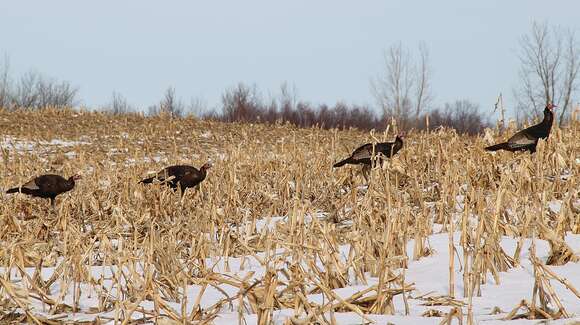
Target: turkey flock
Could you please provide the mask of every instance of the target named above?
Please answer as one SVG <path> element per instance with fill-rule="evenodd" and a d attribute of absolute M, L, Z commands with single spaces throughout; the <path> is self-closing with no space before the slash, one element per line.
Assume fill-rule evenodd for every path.
<path fill-rule="evenodd" d="M 535 153 L 539 139 L 548 139 L 554 119 L 554 110 L 557 106 L 550 103 L 545 107 L 543 120 L 538 124 L 531 126 L 516 133 L 505 142 L 486 147 L 485 150 L 490 151 L 504 150 L 512 152 L 517 151 L 527 151 Z M 139 184 L 151 184 L 155 183 L 169 186 L 175 191 L 179 189 L 182 198 L 187 188 L 194 188 L 206 179 L 208 170 L 213 166 L 208 161 L 198 169 L 188 165 L 176 165 L 167 167 L 150 177 L 141 180 Z M 349 164 L 354 165 L 363 165 L 363 175 L 368 182 L 367 174 L 373 166 L 380 165 L 384 159 L 394 157 L 403 147 L 404 134 L 399 133 L 393 142 L 373 143 L 367 143 L 354 150 L 350 156 L 334 164 L 333 169 Z M 37 177 L 20 186 L 8 189 L 7 194 L 20 193 L 35 197 L 50 199 L 51 207 L 55 209 L 57 196 L 73 189 L 76 181 L 81 179 L 81 175 L 75 175 L 65 178 L 59 175 L 46 174 Z"/>

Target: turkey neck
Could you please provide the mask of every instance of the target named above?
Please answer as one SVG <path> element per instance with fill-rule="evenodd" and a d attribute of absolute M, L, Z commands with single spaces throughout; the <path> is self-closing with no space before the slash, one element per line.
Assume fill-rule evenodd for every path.
<path fill-rule="evenodd" d="M 202 179 L 206 179 L 205 178 L 207 174 L 207 168 L 201 168 L 200 170 L 202 178 Z"/>
<path fill-rule="evenodd" d="M 403 142 L 402 138 L 398 137 L 395 140 L 395 141 L 397 145 L 397 146 L 401 147 L 403 146 Z"/>
<path fill-rule="evenodd" d="M 553 122 L 554 116 L 553 112 L 551 111 L 547 108 L 545 108 L 544 111 L 544 118 L 540 124 L 538 124 L 538 128 L 533 131 L 537 132 L 537 134 L 539 138 L 544 138 L 548 137 L 549 133 L 550 133 Z"/>
<path fill-rule="evenodd" d="M 69 177 L 67 181 L 66 181 L 64 185 L 64 189 L 68 191 L 69 190 L 73 189 L 75 185 L 75 182 L 72 176 L 70 177 Z"/>
<path fill-rule="evenodd" d="M 554 117 L 554 113 L 550 110 L 549 109 L 545 109 L 544 114 L 544 118 L 543 122 L 547 124 L 548 124 L 548 132 L 549 132 L 552 126 Z"/>
<path fill-rule="evenodd" d="M 397 149 L 395 150 L 400 150 L 403 146 L 403 141 L 400 137 L 396 137 L 394 147 Z"/>

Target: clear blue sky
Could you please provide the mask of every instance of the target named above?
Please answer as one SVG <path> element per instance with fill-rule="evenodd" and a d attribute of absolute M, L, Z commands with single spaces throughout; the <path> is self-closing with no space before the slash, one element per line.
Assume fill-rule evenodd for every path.
<path fill-rule="evenodd" d="M 482 109 L 490 108 L 499 92 L 504 92 L 507 106 L 512 104 L 512 89 L 517 83 L 518 60 L 517 55 L 518 39 L 529 30 L 533 20 L 544 21 L 580 32 L 580 0 L 566 0 L 406 1 L 257 1 L 253 0 L 237 1 L 36 1 L 0 1 L 0 51 L 9 55 L 14 75 L 34 69 L 48 76 L 69 81 L 80 88 L 80 96 L 84 105 L 95 107 L 107 103 L 113 91 L 121 92 L 133 105 L 145 107 L 158 101 L 168 86 L 174 86 L 178 95 L 188 102 L 190 97 L 200 97 L 211 107 L 219 105 L 222 91 L 240 82 L 255 84 L 266 95 L 275 94 L 283 81 L 296 85 L 300 99 L 315 103 L 332 103 L 339 102 L 375 105 L 369 86 L 370 79 L 379 73 L 383 65 L 382 52 L 395 42 L 402 41 L 405 46 L 414 47 L 423 40 L 430 48 L 435 104 L 465 97 L 481 105 Z"/>

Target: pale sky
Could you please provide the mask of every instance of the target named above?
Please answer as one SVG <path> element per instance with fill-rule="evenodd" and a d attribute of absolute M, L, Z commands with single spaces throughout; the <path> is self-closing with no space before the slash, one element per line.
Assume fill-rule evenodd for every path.
<path fill-rule="evenodd" d="M 34 69 L 47 76 L 69 81 L 79 87 L 82 104 L 95 107 L 108 103 L 114 90 L 123 94 L 131 104 L 144 108 L 160 100 L 165 89 L 171 85 L 186 103 L 193 97 L 201 98 L 210 108 L 219 106 L 222 91 L 241 82 L 257 86 L 265 96 L 276 94 L 281 83 L 286 82 L 297 87 L 299 99 L 315 104 L 343 102 L 376 106 L 370 88 L 370 82 L 383 68 L 383 51 L 398 40 L 413 49 L 423 40 L 429 47 L 433 72 L 432 84 L 436 104 L 466 98 L 478 103 L 484 111 L 492 107 L 498 94 L 503 91 L 507 107 L 513 105 L 512 90 L 517 83 L 518 63 L 517 51 L 519 38 L 529 31 L 533 19 L 572 29 L 580 35 L 580 0 L 566 0 L 406 1 L 258 1 L 254 0 L 236 1 L 45 1 L 0 1 L 0 52 L 9 55 L 13 76 Z"/>

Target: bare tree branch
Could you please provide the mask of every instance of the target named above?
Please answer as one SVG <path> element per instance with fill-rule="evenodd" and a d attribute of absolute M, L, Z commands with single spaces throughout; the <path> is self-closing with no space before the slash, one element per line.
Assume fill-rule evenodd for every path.
<path fill-rule="evenodd" d="M 426 45 L 423 41 L 419 46 L 420 60 L 419 67 L 417 71 L 417 81 L 415 99 L 416 97 L 415 115 L 415 119 L 418 119 L 425 107 L 429 105 L 431 100 L 430 87 L 430 75 L 431 73 L 429 63 L 429 52 Z"/>
<path fill-rule="evenodd" d="M 563 82 L 563 101 L 562 108 L 560 115 L 560 121 L 564 120 L 566 114 L 572 106 L 572 96 L 578 89 L 578 73 L 580 70 L 580 54 L 579 47 L 575 39 L 575 34 L 571 31 L 569 31 L 566 40 L 566 47 L 564 56 L 565 64 L 564 68 L 565 74 Z"/>
<path fill-rule="evenodd" d="M 10 103 L 10 96 L 11 91 L 10 86 L 10 74 L 9 70 L 10 66 L 9 58 L 7 54 L 4 54 L 3 60 L 0 66 L 0 108 L 8 108 Z"/>
<path fill-rule="evenodd" d="M 162 100 L 159 105 L 160 111 L 161 112 L 169 114 L 172 117 L 181 117 L 183 114 L 184 106 L 181 100 L 177 99 L 175 94 L 175 90 L 173 87 L 169 87 L 166 91 Z"/>
<path fill-rule="evenodd" d="M 394 117 L 402 123 L 409 123 L 410 116 L 416 120 L 430 103 L 431 99 L 431 71 L 429 63 L 429 54 L 427 46 L 423 43 L 420 44 L 419 51 L 418 63 L 415 63 L 415 59 L 409 51 L 403 47 L 401 43 L 397 43 L 389 48 L 384 55 L 384 72 L 377 78 L 371 82 L 371 90 L 376 99 L 383 111 L 384 116 L 389 117 Z"/>
<path fill-rule="evenodd" d="M 521 85 L 516 91 L 518 117 L 522 114 L 524 118 L 530 118 L 537 117 L 545 105 L 550 102 L 560 106 L 560 126 L 564 123 L 569 112 L 577 87 L 580 49 L 572 32 L 565 33 L 559 28 L 550 29 L 547 24 L 534 22 L 530 34 L 522 37 L 520 41 L 520 61 L 521 65 L 520 72 Z"/>
<path fill-rule="evenodd" d="M 187 109 L 188 110 L 188 114 L 191 114 L 196 117 L 202 117 L 204 113 L 207 109 L 207 103 L 202 99 L 198 97 L 193 97 L 190 99 L 190 103 Z"/>
<path fill-rule="evenodd" d="M 134 111 L 134 108 L 129 104 L 124 96 L 117 92 L 113 92 L 110 103 L 105 106 L 104 109 L 114 114 L 118 115 L 122 114 L 126 114 Z"/>

